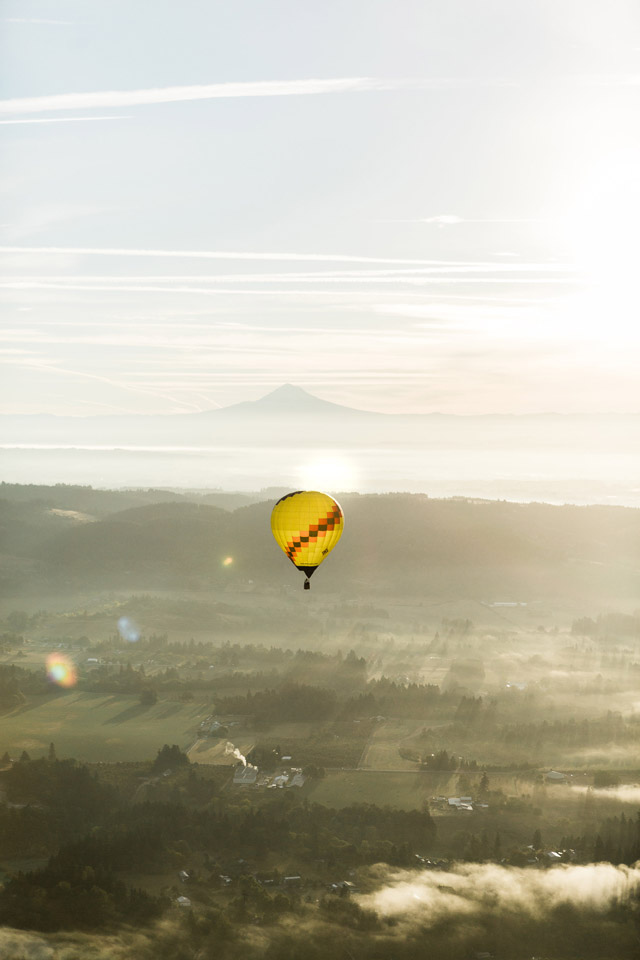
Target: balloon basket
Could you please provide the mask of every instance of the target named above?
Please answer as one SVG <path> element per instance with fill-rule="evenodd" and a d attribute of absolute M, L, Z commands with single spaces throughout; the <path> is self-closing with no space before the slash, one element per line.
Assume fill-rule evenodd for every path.
<path fill-rule="evenodd" d="M 304 590 L 309 590 L 310 588 L 310 580 L 307 578 L 304 583 Z"/>

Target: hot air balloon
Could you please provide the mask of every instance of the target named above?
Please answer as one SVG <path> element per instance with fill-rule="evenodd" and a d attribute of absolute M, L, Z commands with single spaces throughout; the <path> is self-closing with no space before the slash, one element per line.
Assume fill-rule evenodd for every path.
<path fill-rule="evenodd" d="M 339 541 L 342 533 L 344 522 L 343 512 L 339 504 L 329 495 L 314 491 L 297 491 L 282 497 L 274 506 L 271 517 L 271 530 L 278 544 L 295 566 L 305 574 L 304 590 L 310 588 L 310 577 Z"/>

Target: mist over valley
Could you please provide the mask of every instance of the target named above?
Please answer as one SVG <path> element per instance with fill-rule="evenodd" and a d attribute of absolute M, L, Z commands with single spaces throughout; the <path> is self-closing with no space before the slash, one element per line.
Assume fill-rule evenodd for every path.
<path fill-rule="evenodd" d="M 317 484 L 337 490 L 368 492 L 405 491 L 441 497 L 460 496 L 556 503 L 640 505 L 640 416 L 628 414 L 577 415 L 563 414 L 457 416 L 438 414 L 379 414 L 322 400 L 301 387 L 285 384 L 256 401 L 248 401 L 196 414 L 95 416 L 0 415 L 0 441 L 4 479 L 11 482 L 76 483 L 115 488 L 148 486 L 210 488 L 213 478 L 222 489 L 249 492 L 275 485 L 296 488 Z"/>
<path fill-rule="evenodd" d="M 526 503 L 404 494 L 340 494 L 346 521 L 343 539 L 304 592 L 302 578 L 273 542 L 268 521 L 279 491 L 248 493 L 4 484 L 0 488 L 2 594 L 0 644 L 0 800 L 2 945 L 9 956 L 118 958 L 185 955 L 284 956 L 296 949 L 302 927 L 312 956 L 345 948 L 352 957 L 416 956 L 428 946 L 440 956 L 466 957 L 471 949 L 500 956 L 564 955 L 560 942 L 586 957 L 635 956 L 640 849 L 639 816 L 640 521 L 634 508 Z M 567 910 L 580 921 L 567 933 Z"/>

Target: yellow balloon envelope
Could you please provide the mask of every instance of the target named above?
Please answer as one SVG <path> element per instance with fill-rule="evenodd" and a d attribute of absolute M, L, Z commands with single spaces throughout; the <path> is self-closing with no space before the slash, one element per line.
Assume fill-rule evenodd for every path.
<path fill-rule="evenodd" d="M 298 491 L 286 495 L 275 504 L 271 518 L 271 528 L 276 541 L 295 566 L 306 574 L 305 589 L 309 589 L 309 577 L 337 544 L 342 534 L 344 519 L 341 507 L 331 496 L 315 491 Z"/>

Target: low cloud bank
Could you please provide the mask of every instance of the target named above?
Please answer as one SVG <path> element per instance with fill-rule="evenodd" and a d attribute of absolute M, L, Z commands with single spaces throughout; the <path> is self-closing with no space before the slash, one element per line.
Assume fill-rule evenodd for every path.
<path fill-rule="evenodd" d="M 495 864 L 461 864 L 449 872 L 427 870 L 420 872 L 400 871 L 386 877 L 380 867 L 380 879 L 386 879 L 385 885 L 377 892 L 357 898 L 360 905 L 386 916 L 405 916 L 432 925 L 444 920 L 483 914 L 488 911 L 525 914 L 539 918 L 563 903 L 590 910 L 605 910 L 615 903 L 640 892 L 640 864 L 631 867 L 602 864 L 588 865 L 560 865 L 548 870 L 524 869 L 505 867 Z"/>
<path fill-rule="evenodd" d="M 154 942 L 157 932 L 168 926 L 159 924 L 142 932 L 123 930 L 120 934 L 110 935 L 75 932 L 64 932 L 46 935 L 9 928 L 0 928 L 0 959 L 5 960 L 129 960 L 134 957 L 138 960 L 145 960 L 152 954 Z"/>
<path fill-rule="evenodd" d="M 640 804 L 640 785 L 625 784 L 614 787 L 600 788 L 593 788 L 578 786 L 572 786 L 572 790 L 585 796 L 589 793 L 594 799 L 615 800 L 627 803 Z"/>
<path fill-rule="evenodd" d="M 54 950 L 41 937 L 15 930 L 0 930 L 0 956 L 6 960 L 51 960 L 54 956 Z"/>

